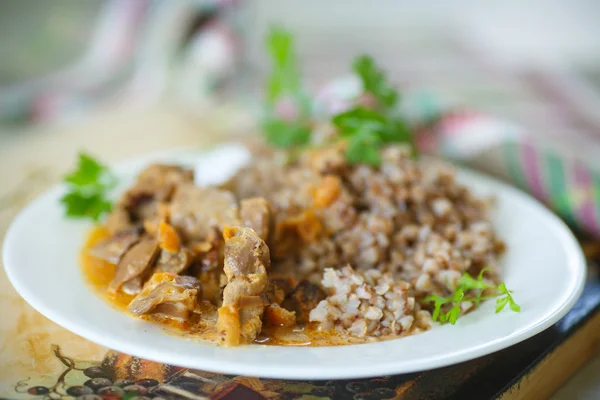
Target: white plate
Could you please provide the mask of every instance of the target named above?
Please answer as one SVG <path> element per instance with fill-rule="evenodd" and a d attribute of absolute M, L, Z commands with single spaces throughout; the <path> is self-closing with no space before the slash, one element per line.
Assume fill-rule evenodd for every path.
<path fill-rule="evenodd" d="M 504 279 L 522 308 L 520 313 L 506 311 L 495 315 L 493 301 L 488 301 L 477 310 L 460 319 L 456 325 L 437 326 L 428 332 L 401 339 L 369 344 L 335 347 L 282 347 L 251 345 L 238 348 L 224 348 L 199 340 L 187 340 L 164 332 L 160 326 L 127 315 L 116 310 L 92 292 L 84 282 L 77 260 L 86 233 L 91 227 L 90 223 L 65 219 L 58 201 L 64 189 L 61 185 L 51 190 L 26 207 L 14 221 L 7 234 L 4 245 L 4 263 L 9 278 L 22 297 L 45 316 L 78 335 L 118 351 L 156 361 L 187 367 L 225 373 L 277 378 L 304 379 L 336 379 L 375 376 L 412 372 L 440 367 L 468 360 L 494 352 L 529 338 L 554 324 L 573 306 L 581 292 L 585 277 L 584 259 L 576 240 L 562 222 L 538 203 L 519 191 L 479 174 L 461 170 L 458 178 L 477 192 L 496 195 L 497 203 L 494 220 L 497 231 L 507 243 L 508 250 L 502 261 Z M 120 166 L 116 170 L 124 186 L 130 183 L 135 174 L 152 160 L 194 163 L 200 154 L 187 151 L 175 151 L 158 156 L 148 156 Z M 226 159 L 231 154 L 232 148 L 219 148 L 211 151 L 212 155 Z M 218 175 L 220 171 L 216 166 L 211 173 Z"/>

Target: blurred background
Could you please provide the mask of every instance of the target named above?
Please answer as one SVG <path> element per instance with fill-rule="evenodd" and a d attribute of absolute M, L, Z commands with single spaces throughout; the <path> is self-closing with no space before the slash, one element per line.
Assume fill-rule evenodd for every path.
<path fill-rule="evenodd" d="M 526 124 L 533 130 L 562 130 L 567 122 L 559 118 L 548 97 L 551 91 L 568 98 L 562 102 L 598 121 L 600 77 L 600 2 L 593 0 L 546 0 L 484 2 L 469 0 L 437 2 L 346 0 L 245 0 L 85 0 L 1 0 L 0 8 L 0 122 L 15 124 L 65 121 L 107 104 L 118 104 L 129 107 L 147 107 L 160 102 L 167 102 L 196 115 L 208 112 L 228 101 L 251 103 L 264 73 L 266 59 L 262 49 L 263 35 L 270 23 L 280 22 L 294 32 L 309 86 L 316 91 L 335 78 L 348 73 L 350 59 L 362 51 L 367 51 L 388 68 L 393 78 L 407 86 L 434 93 L 436 104 L 463 104 Z"/>

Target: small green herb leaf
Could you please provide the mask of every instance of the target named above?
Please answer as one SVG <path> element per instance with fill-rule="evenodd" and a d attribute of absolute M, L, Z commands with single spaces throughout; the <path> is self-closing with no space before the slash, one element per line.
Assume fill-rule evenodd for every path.
<path fill-rule="evenodd" d="M 519 305 L 513 300 L 512 296 L 509 297 L 510 309 L 515 312 L 520 312 L 521 310 L 520 305 Z"/>
<path fill-rule="evenodd" d="M 301 82 L 297 59 L 294 50 L 294 41 L 291 33 L 279 27 L 272 27 L 269 32 L 266 38 L 266 48 L 269 54 L 272 65 L 272 70 L 267 85 L 267 100 L 272 105 L 284 94 L 296 95 L 300 90 Z"/>
<path fill-rule="evenodd" d="M 91 185 L 96 185 L 101 182 L 106 178 L 108 178 L 107 173 L 107 168 L 92 157 L 86 153 L 80 152 L 78 156 L 78 164 L 76 169 L 64 178 L 65 182 L 81 188 Z"/>
<path fill-rule="evenodd" d="M 98 221 L 101 215 L 111 210 L 111 202 L 105 199 L 99 194 L 94 194 L 90 195 L 77 192 L 70 192 L 61 198 L 61 202 L 64 204 L 67 216 L 72 217 L 88 217 L 96 221 Z"/>
<path fill-rule="evenodd" d="M 375 111 L 361 107 L 356 107 L 339 114 L 333 117 L 332 122 L 336 127 L 340 129 L 342 136 L 349 136 L 351 135 L 366 124 L 372 126 L 374 131 L 382 130 L 386 125 L 386 120 L 381 114 Z"/>
<path fill-rule="evenodd" d="M 512 296 L 512 291 L 508 290 L 504 282 L 502 282 L 498 287 L 498 291 L 506 295 L 504 297 L 508 302 L 511 310 L 516 312 L 520 312 L 520 306 L 515 302 L 513 297 Z M 505 301 L 504 306 L 506 303 Z"/>
<path fill-rule="evenodd" d="M 441 312 L 441 308 L 442 306 L 450 301 L 450 299 L 442 297 L 438 295 L 431 295 L 422 300 L 425 302 L 433 302 L 434 304 L 434 310 L 432 315 L 432 319 L 437 322 Z"/>
<path fill-rule="evenodd" d="M 309 127 L 279 119 L 266 120 L 263 126 L 264 132 L 268 141 L 273 145 L 280 148 L 288 149 L 305 145 L 310 141 L 311 131 Z"/>
<path fill-rule="evenodd" d="M 453 305 L 451 309 L 447 312 L 447 321 L 454 325 L 461 313 L 461 309 L 460 305 L 464 297 L 464 289 L 459 287 L 455 291 L 452 296 L 452 301 Z"/>
<path fill-rule="evenodd" d="M 465 272 L 461 277 L 458 282 L 458 286 L 463 288 L 466 290 L 481 289 L 483 290 L 493 288 L 493 286 L 488 285 L 483 282 L 483 275 L 481 274 L 479 275 L 477 280 L 475 279 L 469 274 Z"/>
<path fill-rule="evenodd" d="M 497 298 L 496 303 L 496 307 L 495 312 L 498 313 L 502 311 L 505 307 L 509 300 L 509 298 L 507 297 L 500 297 L 502 298 Z"/>
<path fill-rule="evenodd" d="M 386 82 L 385 75 L 375 64 L 371 57 L 365 56 L 359 56 L 355 61 L 353 65 L 354 70 L 361 79 L 364 91 L 376 99 L 376 104 L 372 107 L 358 105 L 351 109 L 334 116 L 331 121 L 338 129 L 340 136 L 349 138 L 348 147 L 346 154 L 347 159 L 352 163 L 362 163 L 374 166 L 380 165 L 381 161 L 380 150 L 383 145 L 394 143 L 409 143 L 416 155 L 413 139 L 408 123 L 399 116 L 394 108 L 399 97 L 395 89 Z"/>
<path fill-rule="evenodd" d="M 332 117 L 332 123 L 339 129 L 341 137 L 348 137 L 352 138 L 350 144 L 365 146 L 369 148 L 361 152 L 368 153 L 378 152 L 381 145 L 388 143 L 409 143 L 413 140 L 408 127 L 400 120 L 389 120 L 383 115 L 377 111 L 361 107 L 356 107 Z M 354 163 L 358 159 L 358 163 L 362 163 L 361 159 L 366 159 L 363 157 L 352 157 L 355 153 L 354 149 L 347 152 L 348 160 Z M 381 161 L 367 163 L 370 165 L 379 165 Z M 379 156 L 368 158 L 381 160 Z"/>
<path fill-rule="evenodd" d="M 265 120 L 263 122 L 263 129 L 267 141 L 275 147 L 290 149 L 307 145 L 310 141 L 312 130 L 310 120 L 311 105 L 309 99 L 302 91 L 302 83 L 297 59 L 294 48 L 294 41 L 291 33 L 279 27 L 272 27 L 266 38 L 266 47 L 271 63 L 271 73 L 267 80 L 266 91 L 267 108 Z M 281 117 L 276 111 L 276 106 L 285 101 L 289 101 L 292 107 L 297 111 L 297 115 L 288 120 Z"/>
<path fill-rule="evenodd" d="M 377 124 L 371 124 L 367 123 L 359 126 L 349 139 L 347 148 L 346 149 L 346 157 L 349 162 L 353 164 L 365 164 L 375 166 L 379 166 L 381 162 L 381 158 L 379 150 L 382 143 L 377 134 Z"/>
<path fill-rule="evenodd" d="M 407 143 L 411 145 L 413 151 L 416 151 L 413 142 L 413 137 L 409 127 L 405 121 L 396 118 L 388 120 L 386 125 L 382 131 L 380 135 L 383 141 L 387 143 Z"/>
<path fill-rule="evenodd" d="M 112 203 L 105 198 L 106 193 L 117 183 L 115 178 L 108 168 L 86 153 L 79 153 L 77 168 L 72 172 L 65 176 L 64 181 L 68 187 L 68 192 L 61 198 L 61 202 L 65 208 L 65 213 L 68 217 L 81 218 L 90 218 L 96 221 L 104 214 L 110 211 Z"/>
<path fill-rule="evenodd" d="M 486 267 L 482 269 L 478 275 L 478 276 L 477 280 L 481 282 L 483 281 L 484 273 L 492 269 L 490 267 Z"/>
<path fill-rule="evenodd" d="M 455 325 L 457 320 L 460 315 L 461 309 L 459 304 L 455 304 L 450 310 L 447 314 L 447 320 L 450 324 Z"/>
<path fill-rule="evenodd" d="M 473 302 L 477 304 L 486 299 L 497 298 L 496 303 L 496 314 L 504 309 L 507 303 L 513 312 L 520 312 L 520 307 L 514 300 L 512 296 L 512 291 L 508 290 L 504 282 L 501 282 L 497 287 L 486 284 L 483 280 L 483 275 L 487 268 L 480 272 L 476 280 L 466 272 L 461 276 L 455 289 L 450 297 L 442 297 L 438 295 L 432 295 L 427 297 L 422 300 L 423 303 L 429 303 L 433 302 L 433 310 L 432 317 L 433 321 L 438 321 L 443 324 L 448 322 L 454 325 L 461 314 L 461 304 L 467 302 Z M 481 294 L 487 290 L 492 290 L 497 293 L 485 296 Z M 475 293 L 474 297 L 466 297 L 466 292 L 471 293 Z M 444 305 L 452 305 L 449 309 Z"/>
<path fill-rule="evenodd" d="M 367 92 L 375 96 L 379 103 L 388 110 L 395 106 L 399 98 L 397 91 L 392 86 L 387 83 L 384 72 L 378 68 L 371 56 L 363 55 L 360 56 L 354 61 L 353 66 L 354 71 L 359 75 L 363 84 L 363 89 Z"/>

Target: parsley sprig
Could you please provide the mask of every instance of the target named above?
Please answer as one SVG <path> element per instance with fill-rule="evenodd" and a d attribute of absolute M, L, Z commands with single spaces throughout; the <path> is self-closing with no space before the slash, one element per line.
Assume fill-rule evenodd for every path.
<path fill-rule="evenodd" d="M 276 147 L 290 149 L 304 146 L 310 142 L 312 128 L 310 121 L 310 102 L 302 90 L 302 82 L 297 57 L 295 53 L 293 35 L 279 27 L 272 27 L 266 38 L 266 48 L 271 60 L 271 73 L 268 78 L 266 87 L 267 115 L 263 123 L 263 128 L 267 141 Z M 295 115 L 285 118 L 276 112 L 277 105 L 287 101 L 291 103 Z"/>
<path fill-rule="evenodd" d="M 371 57 L 363 55 L 356 59 L 353 65 L 354 72 L 360 77 L 365 95 L 370 96 L 375 102 L 372 108 L 360 104 L 349 110 L 336 115 L 332 118 L 332 123 L 339 129 L 341 136 L 347 138 L 348 144 L 346 151 L 346 157 L 349 162 L 356 164 L 361 163 L 377 166 L 381 163 L 380 150 L 385 144 L 398 143 L 409 143 L 414 151 L 413 138 L 408 124 L 398 112 L 397 106 L 400 96 L 394 87 L 388 83 L 383 70 L 379 68 Z"/>
<path fill-rule="evenodd" d="M 520 312 L 520 307 L 515 301 L 512 295 L 513 291 L 508 290 L 504 282 L 501 282 L 498 286 L 490 285 L 483 281 L 483 274 L 489 268 L 484 268 L 475 280 L 469 273 L 464 273 L 458 282 L 457 286 L 451 296 L 447 297 L 443 297 L 438 295 L 431 295 L 423 299 L 423 302 L 433 302 L 434 307 L 432 319 L 443 324 L 448 323 L 454 325 L 461 314 L 461 304 L 467 302 L 472 302 L 478 305 L 483 301 L 489 299 L 496 298 L 496 313 L 501 312 L 508 303 L 510 309 L 515 312 Z M 475 293 L 471 297 L 465 297 L 466 293 L 472 291 Z M 487 290 L 494 294 L 484 296 L 482 295 Z"/>
<path fill-rule="evenodd" d="M 364 95 L 375 101 L 372 107 L 358 103 L 351 109 L 331 117 L 331 122 L 338 130 L 340 138 L 347 142 L 346 157 L 351 164 L 381 165 L 381 147 L 387 144 L 398 143 L 409 143 L 414 150 L 412 133 L 408 123 L 398 112 L 399 93 L 387 80 L 384 71 L 377 66 L 371 57 L 362 54 L 354 62 L 352 68 L 362 83 Z M 294 48 L 294 42 L 292 34 L 279 27 L 272 27 L 268 33 L 265 44 L 271 63 L 271 72 L 266 83 L 266 116 L 262 126 L 267 141 L 275 147 L 291 150 L 299 149 L 311 143 L 313 127 L 310 102 L 303 90 L 299 64 Z M 292 105 L 294 115 L 285 117 L 276 111 L 277 107 L 286 102 Z"/>
<path fill-rule="evenodd" d="M 107 192 L 116 185 L 116 179 L 106 166 L 102 164 L 88 154 L 80 152 L 78 156 L 78 163 L 75 170 L 65 176 L 64 181 L 67 185 L 69 191 L 61 198 L 61 202 L 65 208 L 65 212 L 67 216 L 77 218 L 90 218 L 96 222 L 100 217 L 111 210 L 111 203 L 106 197 Z"/>
<path fill-rule="evenodd" d="M 353 70 L 361 79 L 364 91 L 374 96 L 378 101 L 378 106 L 388 111 L 392 110 L 396 106 L 399 99 L 398 93 L 394 87 L 387 82 L 385 74 L 382 69 L 379 68 L 371 57 L 366 55 L 361 55 L 353 62 Z"/>

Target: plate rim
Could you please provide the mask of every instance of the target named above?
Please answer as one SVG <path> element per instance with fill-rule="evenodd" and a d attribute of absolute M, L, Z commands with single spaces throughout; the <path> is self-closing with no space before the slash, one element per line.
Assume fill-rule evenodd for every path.
<path fill-rule="evenodd" d="M 305 366 L 280 368 L 262 364 L 253 366 L 253 375 L 266 378 L 283 379 L 348 379 L 372 377 L 385 375 L 410 373 L 443 367 L 474 359 L 504 349 L 536 335 L 555 324 L 573 307 L 583 291 L 587 273 L 587 269 L 582 250 L 573 234 L 564 222 L 539 201 L 526 193 L 495 178 L 461 166 L 453 164 L 459 174 L 464 174 L 491 181 L 493 186 L 509 192 L 521 201 L 529 202 L 540 210 L 561 236 L 561 242 L 565 244 L 565 253 L 569 262 L 578 267 L 574 278 L 574 289 L 565 301 L 545 318 L 529 329 L 515 335 L 510 340 L 498 339 L 490 343 L 447 353 L 441 361 L 433 356 L 421 359 L 412 367 L 393 370 L 397 362 L 389 362 L 366 366 L 355 366 L 338 370 L 329 369 L 323 370 L 316 368 L 312 370 Z M 143 350 L 136 347 L 130 348 L 126 341 L 105 339 L 102 333 L 87 328 L 71 318 L 63 317 L 60 312 L 45 306 L 43 300 L 30 291 L 24 283 L 14 275 L 10 264 L 11 248 L 15 228 L 28 210 L 65 188 L 59 183 L 41 194 L 19 211 L 6 232 L 2 249 L 4 269 L 10 282 L 21 297 L 37 311 L 58 325 L 88 340 L 111 349 L 147 360 L 189 368 L 208 370 L 226 374 L 248 375 L 248 367 L 228 360 L 221 360 L 213 366 L 201 366 L 188 362 L 187 358 L 175 355 L 168 361 L 161 355 L 165 353 L 146 346 Z M 222 148 L 218 145 L 210 148 L 179 148 L 164 150 L 126 159 L 111 165 L 114 169 L 130 169 L 135 165 L 142 164 L 162 158 L 173 158 L 180 154 L 189 154 L 196 158 L 209 151 Z M 358 346 L 370 346 L 368 344 L 345 346 L 319 347 L 320 350 Z M 290 351 L 302 351 L 304 347 L 285 347 Z M 251 344 L 250 348 L 261 348 L 267 346 Z M 208 342 L 203 346 L 217 346 Z M 90 296 L 98 295 L 90 291 Z M 234 351 L 241 351 L 237 347 Z"/>

